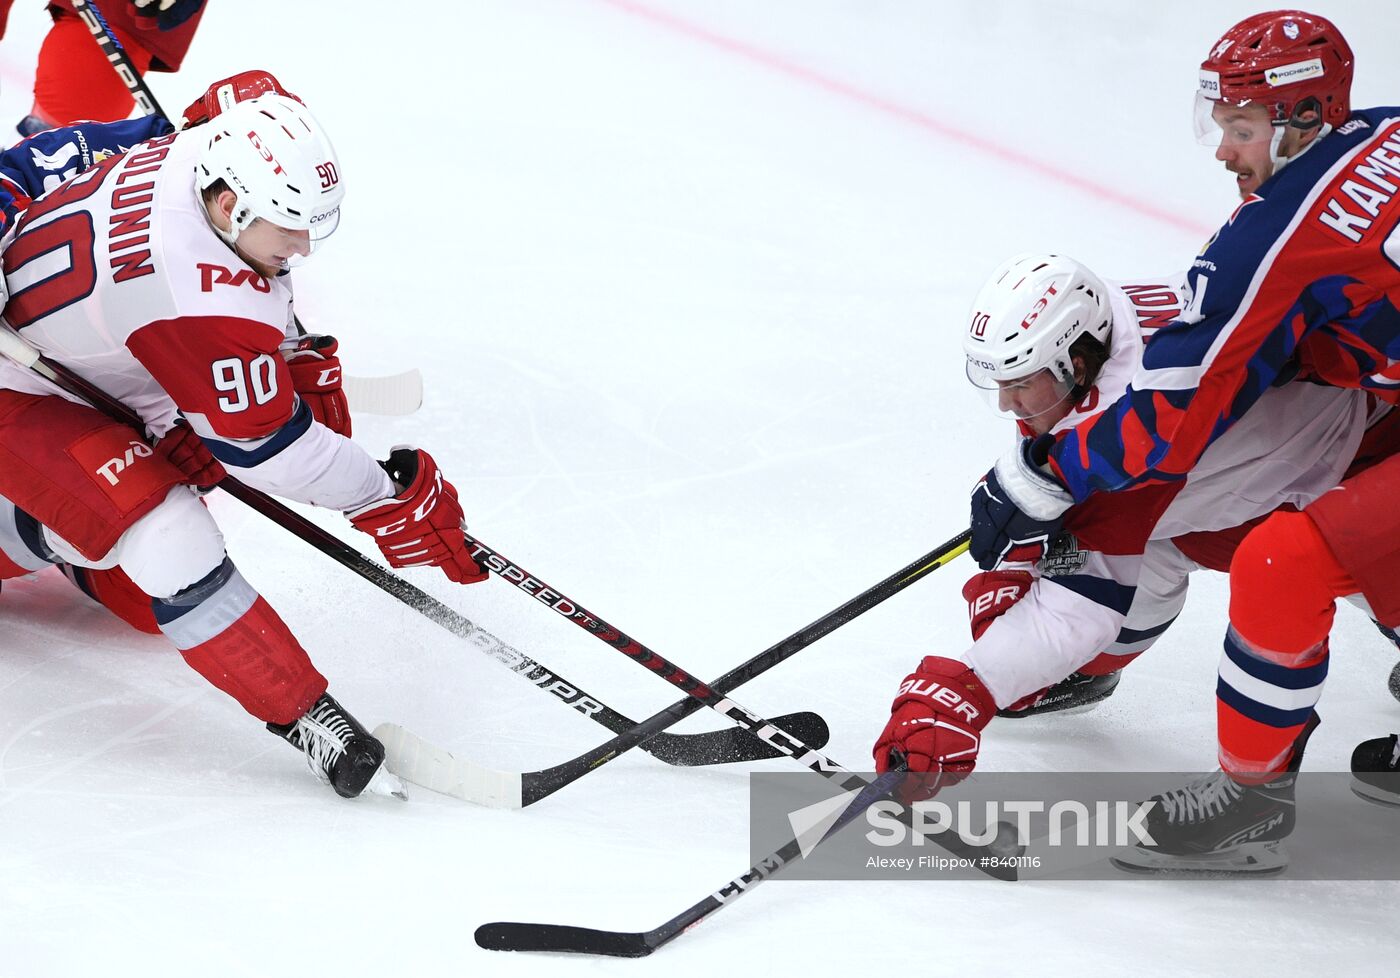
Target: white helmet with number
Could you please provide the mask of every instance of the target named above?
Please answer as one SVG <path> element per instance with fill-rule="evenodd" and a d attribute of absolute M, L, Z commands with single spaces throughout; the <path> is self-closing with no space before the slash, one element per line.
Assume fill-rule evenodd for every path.
<path fill-rule="evenodd" d="M 222 179 L 237 196 L 230 233 L 219 233 L 232 246 L 241 232 L 259 218 L 288 230 L 310 232 L 312 248 L 331 234 L 338 224 L 344 191 L 334 147 L 307 108 L 298 101 L 278 94 L 266 94 L 232 105 L 196 132 L 208 141 L 196 166 L 196 183 L 201 191 Z"/>
<path fill-rule="evenodd" d="M 1068 350 L 1078 338 L 1088 334 L 1108 347 L 1112 324 L 1109 295 L 1103 282 L 1089 269 L 1070 258 L 1049 254 L 1020 254 L 1002 263 L 981 289 L 974 302 L 963 344 L 967 359 L 967 375 L 976 387 L 993 391 L 1002 382 L 1024 379 L 1046 368 L 1069 388 L 1075 386 L 1075 369 Z"/>

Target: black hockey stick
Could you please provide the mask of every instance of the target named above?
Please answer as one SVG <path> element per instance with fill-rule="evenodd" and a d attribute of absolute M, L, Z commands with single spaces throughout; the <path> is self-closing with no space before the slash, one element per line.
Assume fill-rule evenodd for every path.
<path fill-rule="evenodd" d="M 863 787 L 866 782 L 810 745 L 775 728 L 763 718 L 727 697 L 728 687 L 706 684 L 644 645 L 612 626 L 576 601 L 468 534 L 465 538 L 472 549 L 473 559 L 547 607 L 688 694 L 692 698 L 745 728 L 811 770 L 850 789 Z M 965 531 L 934 554 L 927 565 L 915 567 L 903 578 L 891 584 L 884 596 L 897 592 L 965 550 L 971 533 Z M 820 632 L 814 624 L 807 630 L 817 632 L 813 640 L 853 616 L 841 617 L 844 606 L 822 620 L 831 626 Z"/>
<path fill-rule="evenodd" d="M 611 708 L 576 685 L 507 644 L 421 590 L 371 560 L 330 533 L 265 494 L 228 477 L 220 482 L 219 487 L 433 622 L 450 631 L 579 712 L 616 733 L 635 729 L 635 722 Z M 667 763 L 685 766 L 761 759 L 779 756 L 779 752 L 744 732 L 734 728 L 695 734 L 671 735 L 647 750 Z M 61 365 L 48 360 L 12 330 L 0 326 L 0 353 L 83 399 L 113 419 L 138 431 L 145 431 L 145 422 L 124 404 Z M 824 721 L 816 714 L 800 713 L 777 718 L 774 722 L 825 743 L 829 733 Z"/>
<path fill-rule="evenodd" d="M 592 954 L 617 957 L 643 957 L 689 930 L 804 855 L 802 839 L 794 838 L 734 879 L 659 926 L 643 932 L 608 931 L 570 925 L 512 922 L 495 922 L 479 925 L 474 934 L 477 945 L 487 950 Z M 972 846 L 956 837 L 938 842 L 953 855 L 965 861 L 965 868 L 975 867 L 999 880 L 1016 881 L 1016 870 L 999 865 L 1010 861 L 988 857 L 988 852 L 999 852 L 1004 839 L 1009 847 L 1015 831 L 1009 822 L 1002 822 L 994 841 L 986 848 Z M 807 851 L 826 841 L 880 800 L 892 796 L 907 773 L 901 765 L 865 784 L 837 819 Z M 909 808 L 902 806 L 899 820 L 908 826 L 913 819 Z"/>
<path fill-rule="evenodd" d="M 712 893 L 661 925 L 645 932 L 607 931 L 569 925 L 510 922 L 493 922 L 478 926 L 474 935 L 477 945 L 487 950 L 574 953 L 622 957 L 641 957 L 646 956 L 778 872 L 789 863 L 802 855 L 802 842 L 796 836 L 788 843 Z M 893 793 L 906 773 L 902 767 L 887 772 L 861 790 L 816 844 L 833 836 L 872 805 Z"/>
<path fill-rule="evenodd" d="M 385 742 L 391 770 L 402 778 L 471 802 L 494 807 L 524 808 L 551 795 L 698 711 L 703 703 L 689 695 L 613 739 L 585 753 L 553 767 L 520 773 L 494 770 L 441 750 L 400 728 L 376 730 Z M 936 570 L 966 550 L 971 534 L 966 530 L 820 618 L 733 669 L 710 685 L 712 690 L 722 695 L 753 679 Z M 523 588 L 537 598 L 536 578 Z M 499 556 L 496 560 L 502 569 L 507 565 Z"/>
<path fill-rule="evenodd" d="M 864 792 L 871 783 L 822 754 L 814 747 L 775 728 L 756 714 L 726 696 L 721 687 L 705 684 L 665 658 L 613 627 L 571 598 L 469 535 L 474 559 L 531 596 L 685 692 L 692 698 L 749 730 L 810 770 L 839 785 L 843 790 Z M 949 542 L 948 553 L 934 560 L 931 567 L 915 567 L 906 578 L 894 585 L 897 591 L 966 549 L 970 531 Z M 1016 871 L 977 861 L 973 864 L 986 874 L 1001 878 L 1016 879 Z M 956 852 L 956 843 L 940 838 L 933 839 L 934 844 Z M 699 913 L 703 903 L 691 909 Z"/>

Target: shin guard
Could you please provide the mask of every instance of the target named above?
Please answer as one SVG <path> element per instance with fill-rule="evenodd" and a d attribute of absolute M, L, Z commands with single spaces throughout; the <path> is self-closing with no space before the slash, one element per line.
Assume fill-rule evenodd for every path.
<path fill-rule="evenodd" d="M 300 717 L 327 690 L 326 682 L 280 617 L 227 560 L 206 578 L 169 599 L 155 601 L 154 612 L 161 631 L 174 642 L 192 668 L 240 703 L 248 713 L 267 723 L 288 724 Z"/>

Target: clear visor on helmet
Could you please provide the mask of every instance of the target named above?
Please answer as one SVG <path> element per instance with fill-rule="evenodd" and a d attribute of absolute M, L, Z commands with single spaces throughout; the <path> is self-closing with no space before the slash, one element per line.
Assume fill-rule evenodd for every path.
<path fill-rule="evenodd" d="M 1073 406 L 1072 395 L 1073 385 L 1068 381 L 1061 379 L 1049 368 L 1044 368 L 1024 377 L 1009 379 L 997 379 L 992 372 L 970 358 L 966 370 L 968 378 L 979 391 L 990 408 L 1001 418 L 1024 422 L 1040 433 L 1046 432 L 1067 415 Z"/>
<path fill-rule="evenodd" d="M 237 234 L 236 245 L 241 253 L 258 262 L 284 271 L 298 266 L 311 256 L 338 227 L 341 209 L 338 206 L 312 215 L 310 229 L 293 229 L 284 227 L 265 219 L 256 217 Z"/>
<path fill-rule="evenodd" d="M 1268 143 L 1274 139 L 1277 128 L 1272 120 L 1272 113 L 1264 104 L 1247 100 L 1239 102 L 1210 98 L 1199 92 L 1195 95 L 1194 126 L 1197 141 L 1209 147 L 1228 146 L 1242 146 L 1254 143 Z"/>

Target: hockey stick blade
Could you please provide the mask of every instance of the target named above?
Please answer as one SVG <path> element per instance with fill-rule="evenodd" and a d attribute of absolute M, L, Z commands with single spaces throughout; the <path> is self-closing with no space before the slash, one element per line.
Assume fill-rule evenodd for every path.
<path fill-rule="evenodd" d="M 652 953 L 658 945 L 651 942 L 647 933 L 604 931 L 574 926 L 562 925 L 499 922 L 480 925 L 474 933 L 476 944 L 486 950 L 574 953 L 621 957 L 643 957 Z"/>
<path fill-rule="evenodd" d="M 723 729 L 691 734 L 660 734 L 646 743 L 654 756 L 674 766 L 702 766 L 748 762 L 784 756 L 782 752 L 737 726 Z M 830 732 L 825 720 L 817 713 L 801 712 L 773 718 L 771 722 L 784 731 L 819 748 L 828 744 Z"/>
<path fill-rule="evenodd" d="M 570 925 L 517 922 L 491 922 L 478 927 L 474 935 L 477 944 L 484 949 L 498 951 L 569 953 L 622 957 L 644 957 L 678 937 L 796 861 L 804 858 L 804 840 L 798 835 L 733 880 L 665 922 L 646 932 L 606 931 Z M 865 786 L 815 844 L 819 846 L 881 799 L 890 797 L 905 774 L 901 768 L 882 774 Z M 1015 870 L 984 869 L 975 855 L 988 853 L 988 847 L 972 847 L 960 842 L 960 848 L 950 848 L 988 875 L 1011 882 L 1018 878 Z M 911 808 L 905 807 L 899 818 L 908 826 L 912 820 Z M 1010 823 L 1002 823 L 1003 831 L 1015 832 Z"/>
<path fill-rule="evenodd" d="M 401 779 L 442 794 L 487 807 L 513 809 L 525 808 L 524 785 L 536 772 L 510 772 L 491 769 L 455 755 L 395 723 L 381 723 L 373 733 L 385 746 L 387 768 Z M 737 727 L 694 734 L 659 734 L 648 742 L 654 756 L 673 765 L 690 766 L 744 762 L 781 756 L 779 752 Z M 804 712 L 774 718 L 774 724 L 791 733 L 824 745 L 829 737 L 829 729 L 820 715 Z"/>
<path fill-rule="evenodd" d="M 423 396 L 422 375 L 416 368 L 398 374 L 373 377 L 343 376 L 343 387 L 352 412 L 388 416 L 404 416 L 412 414 L 421 407 Z"/>

